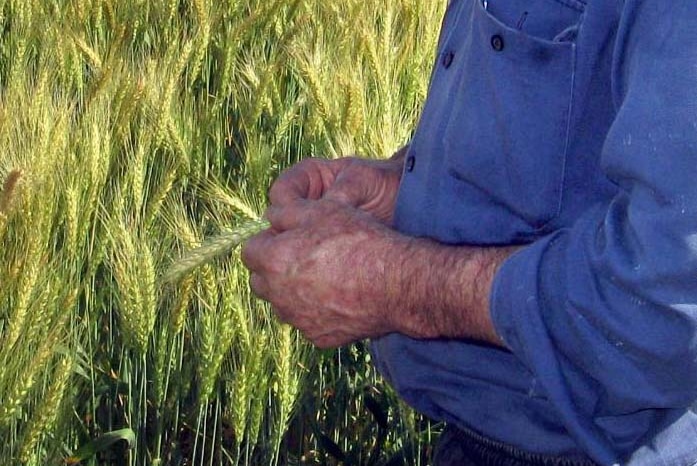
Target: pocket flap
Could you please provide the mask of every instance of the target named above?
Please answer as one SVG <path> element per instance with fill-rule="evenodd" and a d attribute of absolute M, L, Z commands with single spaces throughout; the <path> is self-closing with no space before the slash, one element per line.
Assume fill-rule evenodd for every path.
<path fill-rule="evenodd" d="M 487 12 L 497 20 L 508 27 L 537 38 L 553 41 L 566 41 L 573 40 L 584 10 L 584 4 L 576 0 L 483 0 Z"/>

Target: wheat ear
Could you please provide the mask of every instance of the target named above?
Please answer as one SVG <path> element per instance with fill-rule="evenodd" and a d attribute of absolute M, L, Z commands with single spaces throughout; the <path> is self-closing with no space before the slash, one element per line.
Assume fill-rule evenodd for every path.
<path fill-rule="evenodd" d="M 66 389 L 73 370 L 73 363 L 72 356 L 66 356 L 61 359 L 51 379 L 52 383 L 40 403 L 34 416 L 29 423 L 19 457 L 23 463 L 29 462 L 33 451 L 43 436 L 48 432 L 55 422 L 59 414 L 59 409 L 63 399 L 66 394 Z"/>
<path fill-rule="evenodd" d="M 240 244 L 252 236 L 261 231 L 270 227 L 270 223 L 264 219 L 255 219 L 246 221 L 233 230 L 211 238 L 207 240 L 199 247 L 192 250 L 181 259 L 172 265 L 162 278 L 165 283 L 173 283 L 179 280 L 196 268 L 200 266 L 208 263 L 217 257 L 228 253 Z"/>

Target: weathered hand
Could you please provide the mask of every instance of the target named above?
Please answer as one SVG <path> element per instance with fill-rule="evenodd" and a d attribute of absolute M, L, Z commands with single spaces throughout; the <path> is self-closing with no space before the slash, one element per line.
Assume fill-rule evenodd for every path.
<path fill-rule="evenodd" d="M 444 245 L 430 240 L 407 237 L 390 228 L 401 172 L 403 150 L 387 161 L 346 158 L 335 160 L 307 159 L 283 173 L 270 190 L 271 205 L 265 214 L 273 227 L 248 241 L 242 251 L 243 261 L 252 273 L 250 282 L 253 292 L 271 304 L 279 319 L 296 327 L 318 347 L 337 347 L 357 340 L 398 332 L 417 338 L 474 338 L 501 346 L 489 313 L 489 295 L 496 269 L 516 248 L 478 248 Z"/>
<path fill-rule="evenodd" d="M 335 347 L 368 337 L 375 337 L 395 330 L 390 313 L 395 292 L 391 277 L 393 273 L 385 269 L 395 262 L 388 256 L 398 250 L 398 243 L 410 240 L 388 228 L 367 213 L 330 199 L 299 201 L 284 207 L 272 207 L 266 213 L 274 228 L 249 239 L 242 252 L 243 261 L 252 272 L 251 289 L 260 297 L 271 303 L 279 319 L 296 327 L 318 347 Z"/>
<path fill-rule="evenodd" d="M 282 207 L 300 200 L 314 200 L 326 198 L 364 210 L 388 225 L 391 222 L 402 170 L 402 150 L 397 156 L 387 160 L 376 160 L 348 157 L 332 160 L 312 158 L 304 160 L 285 171 L 272 186 L 269 194 L 271 206 Z"/>

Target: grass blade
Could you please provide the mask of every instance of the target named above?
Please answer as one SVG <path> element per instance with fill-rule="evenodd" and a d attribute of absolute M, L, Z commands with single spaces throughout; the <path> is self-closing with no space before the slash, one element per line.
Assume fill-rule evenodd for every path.
<path fill-rule="evenodd" d="M 96 454 L 106 450 L 115 444 L 120 441 L 126 441 L 129 449 L 133 448 L 136 442 L 135 433 L 130 429 L 126 428 L 107 433 L 91 441 L 83 446 L 72 456 L 66 459 L 66 464 L 73 465 L 77 464 L 89 458 L 93 458 Z"/>

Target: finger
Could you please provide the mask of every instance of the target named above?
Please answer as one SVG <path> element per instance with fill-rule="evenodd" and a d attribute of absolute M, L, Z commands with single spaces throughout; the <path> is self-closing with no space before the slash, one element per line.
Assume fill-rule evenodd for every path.
<path fill-rule="evenodd" d="M 270 223 L 273 229 L 278 232 L 282 232 L 295 229 L 310 222 L 317 217 L 317 206 L 316 201 L 302 201 L 281 207 L 272 205 L 265 211 L 265 216 Z"/>
<path fill-rule="evenodd" d="M 244 265 L 252 272 L 262 272 L 269 269 L 269 265 L 273 260 L 271 252 L 273 251 L 273 244 L 276 233 L 270 230 L 264 230 L 247 240 L 244 244 L 241 251 L 241 259 Z"/>
<path fill-rule="evenodd" d="M 311 179 L 307 173 L 300 172 L 291 174 L 287 173 L 282 174 L 272 185 L 269 191 L 269 201 L 271 205 L 284 206 L 305 199 L 311 199 L 313 194 L 316 190 Z"/>
<path fill-rule="evenodd" d="M 323 198 L 354 207 L 362 206 L 368 199 L 369 193 L 366 192 L 364 185 L 355 173 L 343 173 L 339 175 L 329 190 L 324 194 Z"/>
<path fill-rule="evenodd" d="M 340 347 L 356 341 L 357 339 L 351 337 L 346 333 L 336 331 L 338 332 L 327 333 L 310 337 L 310 336 L 307 337 L 315 346 L 321 349 L 327 349 Z"/>
<path fill-rule="evenodd" d="M 312 159 L 305 159 L 282 173 L 273 184 L 269 192 L 269 200 L 272 205 L 283 206 L 302 200 L 315 200 L 320 198 L 324 192 L 327 186 L 331 185 L 335 177 L 334 171 L 330 165 L 326 160 L 310 158 Z"/>
<path fill-rule="evenodd" d="M 275 315 L 277 319 L 278 320 L 282 323 L 289 324 L 290 322 L 290 314 L 286 309 L 276 306 L 272 306 L 272 311 Z"/>
<path fill-rule="evenodd" d="M 271 290 L 267 282 L 262 275 L 256 273 L 252 273 L 249 280 L 250 288 L 255 295 L 260 298 L 267 301 L 269 300 Z"/>

